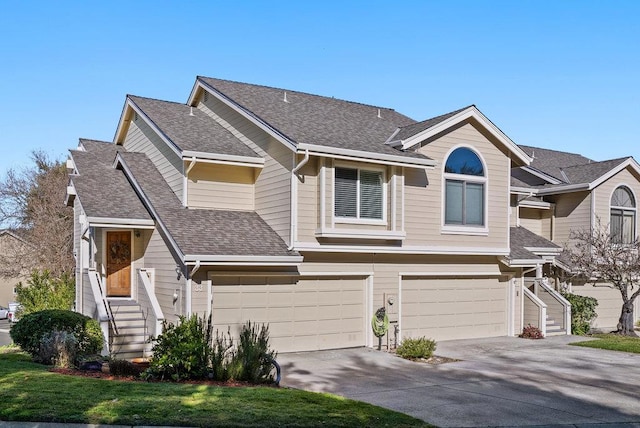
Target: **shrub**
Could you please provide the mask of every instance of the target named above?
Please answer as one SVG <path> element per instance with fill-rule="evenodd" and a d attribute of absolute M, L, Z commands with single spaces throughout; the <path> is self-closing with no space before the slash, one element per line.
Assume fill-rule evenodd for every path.
<path fill-rule="evenodd" d="M 36 361 L 44 364 L 53 365 L 57 367 L 69 368 L 73 367 L 77 357 L 78 351 L 78 341 L 74 333 L 64 331 L 55 330 L 44 335 L 40 342 L 39 352 L 33 357 Z"/>
<path fill-rule="evenodd" d="M 48 309 L 56 309 L 69 310 L 73 305 L 75 297 L 75 283 L 73 278 L 65 273 L 59 277 L 52 277 L 49 271 L 45 270 L 43 271 L 33 270 L 27 282 L 27 286 L 24 286 L 21 282 L 16 285 L 16 299 L 21 305 L 19 317 L 28 314 Z"/>
<path fill-rule="evenodd" d="M 523 332 L 518 336 L 522 338 L 535 339 L 543 339 L 544 337 L 541 331 L 538 327 L 532 326 L 530 323 L 529 325 L 523 328 Z"/>
<path fill-rule="evenodd" d="M 563 297 L 571 303 L 571 322 L 572 334 L 579 335 L 584 335 L 589 333 L 591 329 L 591 322 L 597 317 L 596 308 L 599 304 L 596 298 L 578 295 L 567 292 L 562 292 Z"/>
<path fill-rule="evenodd" d="M 435 341 L 431 339 L 427 339 L 426 337 L 421 337 L 419 338 L 405 338 L 396 350 L 396 354 L 405 359 L 420 359 L 422 358 L 427 359 L 431 357 L 435 351 L 437 345 Z"/>
<path fill-rule="evenodd" d="M 163 333 L 158 336 L 153 347 L 153 355 L 150 361 L 150 365 L 146 372 L 149 377 L 163 379 L 171 379 L 175 381 L 190 379 L 204 379 L 208 374 L 211 349 L 210 345 L 212 328 L 211 323 L 211 318 L 206 322 L 196 314 L 188 318 L 180 316 L 176 324 L 163 322 Z"/>
<path fill-rule="evenodd" d="M 221 381 L 225 381 L 231 378 L 230 367 L 230 362 L 233 356 L 233 339 L 229 329 L 225 335 L 224 333 L 220 334 L 216 329 L 216 337 L 215 337 L 211 353 L 211 376 L 214 380 Z"/>
<path fill-rule="evenodd" d="M 270 350 L 269 343 L 269 333 L 268 326 L 262 324 L 260 328 L 249 321 L 242 328 L 240 334 L 237 348 L 231 359 L 231 375 L 234 379 L 242 381 L 247 381 L 251 383 L 264 383 L 274 381 L 271 372 L 273 367 L 272 362 L 276 357 L 276 351 Z"/>
<path fill-rule="evenodd" d="M 14 342 L 35 358 L 39 358 L 41 343 L 44 339 L 51 340 L 52 333 L 56 331 L 74 335 L 77 342 L 77 356 L 99 353 L 102 349 L 104 341 L 104 337 L 97 321 L 78 313 L 66 310 L 50 309 L 28 314 L 23 317 L 12 327 L 10 334 Z"/>

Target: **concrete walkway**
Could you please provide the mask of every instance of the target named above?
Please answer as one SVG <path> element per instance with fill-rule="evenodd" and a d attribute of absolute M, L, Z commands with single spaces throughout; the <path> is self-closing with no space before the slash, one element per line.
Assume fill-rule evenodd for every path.
<path fill-rule="evenodd" d="M 529 340 L 509 337 L 440 342 L 435 355 L 462 360 L 438 365 L 407 361 L 393 355 L 364 348 L 343 350 L 282 354 L 278 358 L 283 370 L 283 386 L 333 393 L 406 413 L 441 427 L 516 426 L 557 426 L 640 427 L 640 355 L 569 346 L 570 342 L 584 339 L 567 336 L 557 336 L 539 340 Z"/>

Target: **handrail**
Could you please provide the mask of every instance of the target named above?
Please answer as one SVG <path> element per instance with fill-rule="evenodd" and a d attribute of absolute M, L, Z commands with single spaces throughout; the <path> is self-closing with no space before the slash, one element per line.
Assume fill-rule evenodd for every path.
<path fill-rule="evenodd" d="M 139 269 L 138 272 L 145 292 L 149 300 L 150 305 L 155 319 L 155 327 L 154 336 L 160 333 L 162 329 L 162 324 L 165 318 L 162 310 L 159 303 L 154 291 L 148 273 L 146 269 Z"/>
<path fill-rule="evenodd" d="M 564 314 L 564 324 L 567 336 L 571 334 L 571 313 L 572 307 L 571 303 L 567 300 L 559 293 L 548 285 L 544 279 L 539 281 L 538 280 L 539 285 L 553 297 L 559 303 L 564 307 L 563 316 Z"/>
<path fill-rule="evenodd" d="M 99 276 L 97 272 L 94 268 L 88 268 L 88 274 L 94 298 L 98 312 L 99 321 L 104 322 L 108 322 L 116 335 L 118 334 L 118 330 L 115 321 L 113 313 L 109 304 L 104 294 Z M 103 302 L 101 306 L 99 302 Z"/>
<path fill-rule="evenodd" d="M 528 297 L 532 303 L 538 307 L 539 328 L 544 336 L 546 336 L 546 313 L 547 305 L 537 296 L 527 288 L 525 287 L 522 288 L 524 296 Z"/>

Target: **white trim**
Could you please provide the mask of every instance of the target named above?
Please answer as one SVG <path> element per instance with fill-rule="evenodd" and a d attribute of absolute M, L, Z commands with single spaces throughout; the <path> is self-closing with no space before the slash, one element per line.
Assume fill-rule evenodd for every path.
<path fill-rule="evenodd" d="M 401 226 L 400 228 L 403 232 L 405 229 L 405 193 L 406 189 L 405 184 L 405 175 L 404 167 L 401 167 L 401 174 L 400 178 L 401 184 L 401 190 L 400 194 L 401 198 Z"/>
<path fill-rule="evenodd" d="M 111 227 L 115 225 L 119 227 L 126 226 L 130 226 L 140 228 L 153 229 L 156 223 L 151 219 L 142 219 L 122 218 L 100 217 L 92 217 L 87 217 L 87 220 L 90 225 L 96 227 Z"/>
<path fill-rule="evenodd" d="M 332 225 L 339 223 L 388 226 L 387 212 L 388 210 L 387 201 L 388 195 L 387 168 L 385 167 L 367 165 L 363 166 L 351 163 L 338 162 L 334 166 L 332 171 L 333 185 L 333 194 Z M 336 190 L 336 172 L 337 168 L 357 170 L 356 199 L 356 217 L 344 217 L 336 216 L 335 212 L 336 198 L 337 193 Z M 361 171 L 372 172 L 381 174 L 381 187 L 382 193 L 381 210 L 382 218 L 378 219 L 372 218 L 360 218 L 361 197 L 361 178 L 360 180 Z"/>
<path fill-rule="evenodd" d="M 451 247 L 429 246 L 405 246 L 401 247 L 385 246 L 343 245 L 328 245 L 311 242 L 296 242 L 293 249 L 300 252 L 330 252 L 343 253 L 347 252 L 362 253 L 401 254 L 447 255 L 478 255 L 505 256 L 510 253 L 509 248 L 471 247 L 465 247 L 455 246 Z"/>
<path fill-rule="evenodd" d="M 108 260 L 107 253 L 107 240 L 106 235 L 110 232 L 129 232 L 130 236 L 130 292 L 129 296 L 108 296 L 108 286 L 105 272 L 104 285 L 104 292 L 105 298 L 113 300 L 121 300 L 134 299 L 138 291 L 133 289 L 136 288 L 137 281 L 134 281 L 135 277 L 134 261 L 135 251 L 134 242 L 135 244 L 134 230 L 129 228 L 125 229 L 121 228 L 117 228 L 101 229 L 102 240 L 101 245 L 101 264 L 106 273 Z"/>
<path fill-rule="evenodd" d="M 196 162 L 220 164 L 239 166 L 243 166 L 259 168 L 263 168 L 266 160 L 263 158 L 240 156 L 216 153 L 211 153 L 186 150 L 182 152 L 182 157 L 183 161 L 190 161 L 195 160 Z"/>
<path fill-rule="evenodd" d="M 539 189 L 532 191 L 533 194 L 542 196 L 545 195 L 559 194 L 568 193 L 579 191 L 588 191 L 593 190 L 588 183 L 578 183 L 580 184 L 562 185 L 555 187 L 551 187 L 547 188 Z"/>
<path fill-rule="evenodd" d="M 147 123 L 147 124 L 160 138 L 177 156 L 182 157 L 181 151 L 177 145 L 159 128 L 129 96 L 127 96 L 125 106 L 130 108 L 137 113 L 140 118 Z M 114 143 L 117 144 L 120 142 L 124 142 L 119 135 L 121 129 L 119 123 L 116 133 L 116 137 Z"/>
<path fill-rule="evenodd" d="M 398 166 L 425 169 L 423 168 L 432 169 L 437 166 L 437 162 L 428 158 L 416 158 L 397 155 L 392 155 L 348 149 L 331 147 L 305 143 L 298 143 L 298 150 L 308 150 L 312 155 L 319 156 L 324 156 L 331 155 L 332 158 L 343 160 L 372 163 L 391 166 Z"/>
<path fill-rule="evenodd" d="M 488 235 L 489 231 L 488 195 L 489 183 L 489 173 L 486 161 L 480 152 L 472 145 L 468 143 L 461 143 L 451 147 L 447 152 L 443 158 L 441 173 L 441 233 L 448 234 Z M 483 225 L 463 224 L 446 224 L 446 200 L 447 196 L 446 187 L 448 180 L 455 181 L 460 181 L 464 183 L 483 184 Z M 447 173 L 445 169 L 448 158 L 457 150 L 463 148 L 472 151 L 478 158 L 482 165 L 484 174 L 480 176 L 469 175 L 465 174 Z M 464 211 L 466 206 L 461 207 Z"/>
<path fill-rule="evenodd" d="M 280 266 L 298 266 L 304 259 L 300 256 L 257 256 L 235 255 L 195 255 L 187 254 L 183 256 L 185 265 L 195 264 L 199 262 L 203 265 L 232 264 L 247 266 L 273 265 Z"/>
<path fill-rule="evenodd" d="M 319 213 L 320 217 L 320 228 L 323 229 L 326 227 L 326 178 L 327 176 L 326 171 L 325 158 L 320 158 L 320 169 L 319 173 L 320 187 L 319 191 L 320 201 Z"/>
<path fill-rule="evenodd" d="M 463 272 L 457 271 L 447 271 L 437 272 L 431 271 L 425 272 L 415 271 L 417 272 L 406 271 L 402 271 L 398 273 L 402 277 L 453 277 L 481 277 L 486 278 L 495 277 L 499 277 L 504 275 L 504 273 L 500 271 L 496 264 L 491 264 L 497 268 L 496 272 L 480 271 Z"/>
<path fill-rule="evenodd" d="M 186 279 L 185 277 L 185 280 L 185 313 L 187 317 L 190 317 L 192 313 L 192 286 L 193 282 L 191 278 Z"/>
<path fill-rule="evenodd" d="M 212 314 L 213 292 L 212 281 L 211 279 L 207 279 L 202 281 L 201 284 L 207 288 L 207 317 L 211 316 Z"/>
<path fill-rule="evenodd" d="M 505 134 L 486 117 L 474 106 L 470 107 L 443 121 L 423 131 L 404 140 L 402 146 L 405 150 L 454 126 L 465 120 L 472 118 L 479 122 L 483 126 L 490 131 L 492 135 L 512 152 L 523 164 L 528 165 L 532 162 L 532 158 L 530 157 Z"/>
<path fill-rule="evenodd" d="M 406 233 L 402 231 L 382 230 L 378 231 L 370 229 L 335 229 L 325 228 L 316 230 L 315 236 L 321 238 L 370 239 L 402 240 L 406 237 Z"/>
<path fill-rule="evenodd" d="M 397 229 L 396 223 L 397 221 L 397 179 L 396 167 L 391 167 L 390 187 L 391 205 L 391 231 L 395 232 Z"/>
<path fill-rule="evenodd" d="M 188 100 L 187 104 L 192 105 L 195 103 L 195 96 L 197 92 L 197 88 L 201 88 L 235 111 L 278 141 L 294 152 L 297 148 L 295 143 L 282 134 L 277 130 L 264 122 L 247 110 L 238 105 L 233 100 L 198 78 Z"/>
<path fill-rule="evenodd" d="M 634 228 L 633 232 L 634 236 L 634 239 L 637 239 L 638 233 L 637 222 L 638 224 L 638 201 L 637 196 L 633 189 L 631 185 L 630 185 L 625 182 L 621 182 L 616 185 L 612 190 L 609 195 L 609 217 L 608 226 L 609 230 L 609 234 L 611 234 L 611 210 L 614 209 L 619 210 L 623 212 L 626 211 L 630 212 L 633 211 L 634 215 Z M 613 195 L 617 189 L 622 187 L 626 188 L 631 194 L 634 200 L 633 201 L 634 205 L 633 208 L 618 206 L 613 206 L 611 203 Z"/>
<path fill-rule="evenodd" d="M 623 162 L 617 166 L 613 168 L 589 184 L 589 190 L 593 189 L 614 176 L 624 169 L 630 167 L 635 170 L 636 174 L 640 174 L 640 166 L 631 156 Z"/>
<path fill-rule="evenodd" d="M 518 206 L 526 208 L 541 209 L 550 209 L 551 207 L 551 203 L 543 201 L 535 201 L 523 199 L 522 201 L 518 201 Z"/>

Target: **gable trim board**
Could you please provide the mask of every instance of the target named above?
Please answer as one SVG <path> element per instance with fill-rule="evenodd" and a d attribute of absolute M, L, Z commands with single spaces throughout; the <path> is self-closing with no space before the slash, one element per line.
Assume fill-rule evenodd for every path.
<path fill-rule="evenodd" d="M 307 242 L 296 242 L 293 249 L 299 252 L 332 252 L 343 253 L 347 252 L 360 253 L 391 254 L 406 254 L 429 255 L 477 255 L 500 256 L 509 254 L 510 249 L 506 248 L 474 247 L 455 247 L 433 246 L 407 246 L 399 247 L 352 245 L 335 245 L 319 244 Z"/>
<path fill-rule="evenodd" d="M 451 117 L 446 119 L 441 122 L 402 141 L 392 141 L 387 144 L 392 145 L 401 145 L 403 150 L 408 149 L 427 139 L 446 131 L 452 127 L 464 121 L 472 118 L 479 122 L 484 127 L 491 132 L 491 134 L 516 156 L 519 161 L 526 165 L 530 164 L 532 160 L 525 152 L 474 106 L 471 106 L 466 109 Z"/>

